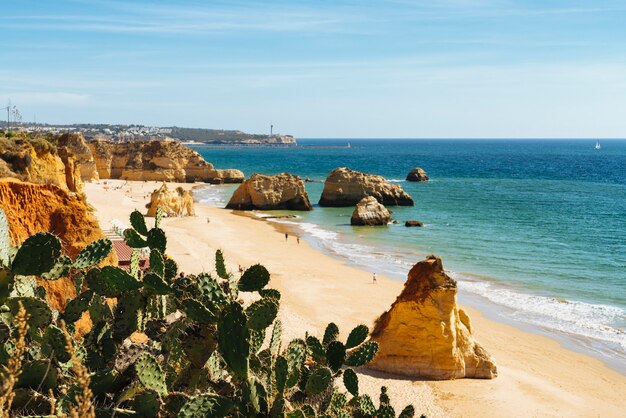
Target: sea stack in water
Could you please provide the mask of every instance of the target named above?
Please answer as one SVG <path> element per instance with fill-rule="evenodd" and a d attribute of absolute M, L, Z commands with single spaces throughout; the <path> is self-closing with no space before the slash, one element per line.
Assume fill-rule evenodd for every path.
<path fill-rule="evenodd" d="M 226 207 L 227 209 L 244 210 L 251 210 L 255 209 L 264 210 L 298 210 L 307 211 L 312 209 L 303 181 L 300 177 L 287 173 L 282 173 L 274 176 L 259 174 L 253 174 L 249 179 L 245 180 L 233 194 Z"/>
<path fill-rule="evenodd" d="M 156 216 L 157 207 L 162 207 L 164 213 L 168 216 L 195 216 L 194 204 L 192 191 L 185 191 L 182 187 L 178 187 L 175 189 L 169 189 L 164 181 L 160 188 L 152 192 L 151 197 L 151 201 L 146 206 L 148 210 L 146 216 L 152 217 Z"/>
<path fill-rule="evenodd" d="M 374 360 L 368 367 L 378 370 L 407 376 L 441 380 L 463 378 L 478 378 L 491 379 L 497 377 L 497 370 L 493 359 L 473 338 L 469 318 L 465 312 L 458 308 L 456 299 L 457 283 L 444 272 L 441 258 L 433 256 L 416 264 L 410 271 L 404 289 L 390 309 L 379 318 L 372 333 L 372 339 L 379 343 L 379 351 Z"/>
<path fill-rule="evenodd" d="M 335 168 L 327 177 L 324 186 L 323 192 L 319 202 L 320 206 L 337 207 L 354 206 L 365 197 L 370 196 L 374 197 L 378 202 L 387 206 L 414 206 L 413 200 L 399 185 L 390 183 L 382 176 L 363 173 L 346 168 Z"/>
<path fill-rule="evenodd" d="M 406 178 L 407 181 L 414 182 L 424 182 L 429 180 L 429 178 L 427 174 L 422 168 L 416 167 L 411 170 L 408 174 Z"/>
<path fill-rule="evenodd" d="M 381 204 L 373 196 L 369 196 L 362 199 L 356 206 L 351 218 L 351 225 L 360 226 L 378 226 L 387 225 L 391 220 L 391 212 Z"/>

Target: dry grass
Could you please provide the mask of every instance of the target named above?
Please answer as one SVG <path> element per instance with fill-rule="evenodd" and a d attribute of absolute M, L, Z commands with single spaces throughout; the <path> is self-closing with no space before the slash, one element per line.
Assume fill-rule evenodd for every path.
<path fill-rule="evenodd" d="M 28 328 L 27 321 L 29 317 L 20 301 L 18 312 L 14 318 L 14 322 L 17 328 L 18 336 L 15 346 L 15 352 L 8 361 L 7 365 L 2 367 L 0 374 L 2 382 L 0 386 L 0 418 L 9 418 L 12 404 L 15 394 L 13 390 L 21 372 L 21 368 L 26 347 L 25 341 Z"/>
<path fill-rule="evenodd" d="M 83 365 L 81 360 L 76 354 L 73 345 L 72 339 L 66 328 L 65 323 L 61 322 L 61 327 L 65 335 L 66 341 L 66 347 L 69 353 L 71 353 L 72 370 L 80 390 L 79 394 L 75 398 L 75 404 L 70 408 L 68 417 L 73 418 L 95 418 L 95 410 L 92 402 L 93 394 L 90 388 L 90 378 L 87 368 Z"/>

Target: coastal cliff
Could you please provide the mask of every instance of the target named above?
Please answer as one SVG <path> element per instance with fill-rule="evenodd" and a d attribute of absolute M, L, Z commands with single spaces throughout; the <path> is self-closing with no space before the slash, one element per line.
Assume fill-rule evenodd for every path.
<path fill-rule="evenodd" d="M 172 217 L 183 216 L 195 216 L 193 194 L 191 190 L 184 190 L 181 186 L 174 189 L 168 188 L 166 183 L 164 182 L 159 189 L 157 189 L 152 192 L 150 202 L 145 206 L 148 210 L 146 216 L 152 217 L 156 216 L 157 208 L 161 207 L 165 215 Z"/>
<path fill-rule="evenodd" d="M 399 185 L 390 183 L 383 177 L 378 175 L 368 174 L 342 167 L 335 169 L 329 173 L 324 184 L 323 192 L 319 201 L 319 206 L 336 207 L 354 206 L 365 197 L 372 196 L 380 203 L 387 206 L 414 206 L 413 199 Z"/>
<path fill-rule="evenodd" d="M 179 182 L 189 182 L 200 181 L 212 183 L 237 183 L 243 181 L 243 174 L 238 170 L 216 170 L 212 164 L 206 161 L 199 153 L 173 141 L 142 141 L 122 143 L 115 143 L 103 141 L 92 141 L 87 144 L 91 150 L 99 178 L 104 179 L 113 179 Z"/>
<path fill-rule="evenodd" d="M 0 138 L 0 177 L 8 177 L 39 184 L 52 184 L 72 192 L 82 193 L 83 184 L 74 155 L 65 148 L 60 148 L 44 139 L 32 139 L 25 137 L 16 139 Z"/>
<path fill-rule="evenodd" d="M 77 196 L 73 196 L 58 186 L 50 184 L 36 184 L 23 182 L 13 179 L 1 179 L 0 184 L 0 202 L 8 220 L 10 241 L 13 246 L 19 244 L 32 235 L 39 232 L 51 232 L 60 238 L 63 243 L 63 249 L 70 258 L 74 259 L 81 250 L 93 241 L 105 238 L 97 220 L 89 210 L 87 204 Z M 76 297 L 76 286 L 71 278 L 66 277 L 53 281 L 38 279 L 38 284 L 45 288 L 48 301 L 51 307 L 59 311 L 63 311 L 67 300 Z M 102 264 L 117 265 L 117 257 L 113 251 Z"/>
<path fill-rule="evenodd" d="M 403 290 L 389 310 L 379 317 L 372 333 L 372 339 L 379 343 L 379 351 L 369 368 L 407 376 L 441 380 L 464 378 L 480 378 L 491 379 L 497 376 L 496 366 L 492 358 L 472 337 L 472 329 L 468 315 L 456 305 L 457 283 L 444 272 L 441 258 L 430 256 L 429 258 L 416 264 L 410 271 Z"/>

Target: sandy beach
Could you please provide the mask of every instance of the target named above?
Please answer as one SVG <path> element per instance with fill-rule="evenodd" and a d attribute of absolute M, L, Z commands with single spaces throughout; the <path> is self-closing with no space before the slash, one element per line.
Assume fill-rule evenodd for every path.
<path fill-rule="evenodd" d="M 545 417 L 622 417 L 626 408 L 626 376 L 612 370 L 598 360 L 563 348 L 554 340 L 486 319 L 477 310 L 464 307 L 472 320 L 475 337 L 497 361 L 499 377 L 493 380 L 414 381 L 362 370 L 359 376 L 366 391 L 377 398 L 379 386 L 388 386 L 395 407 L 400 409 L 407 403 L 413 403 L 417 413 L 432 417 L 500 417 L 504 416 Z M 288 238 L 273 224 L 220 208 L 196 204 L 196 217 L 164 219 L 163 227 L 168 237 L 167 253 L 177 261 L 181 270 L 190 273 L 214 270 L 213 259 L 215 250 L 222 249 L 230 270 L 236 274 L 238 267 L 261 263 L 271 272 L 271 286 L 282 292 L 280 317 L 285 328 L 285 338 L 303 337 L 306 331 L 320 336 L 328 322 L 336 322 L 344 335 L 361 322 L 371 327 L 375 319 L 390 306 L 402 289 L 402 282 L 379 276 L 377 285 L 371 282 L 371 273 L 349 266 L 313 248 L 303 239 L 298 243 L 293 235 Z M 118 219 L 129 225 L 128 216 L 136 208 L 144 213 L 149 194 L 161 184 L 154 182 L 131 182 L 108 180 L 85 184 L 88 201 L 94 208 L 103 230 L 109 229 L 111 220 Z M 184 188 L 194 187 L 185 183 Z"/>

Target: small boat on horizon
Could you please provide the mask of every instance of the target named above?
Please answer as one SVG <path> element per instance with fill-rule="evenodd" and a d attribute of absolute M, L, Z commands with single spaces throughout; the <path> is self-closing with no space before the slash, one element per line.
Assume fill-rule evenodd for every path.
<path fill-rule="evenodd" d="M 595 150 L 601 150 L 601 145 L 599 141 L 600 140 L 598 140 L 595 145 Z"/>

